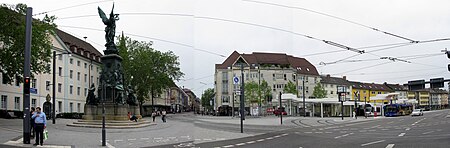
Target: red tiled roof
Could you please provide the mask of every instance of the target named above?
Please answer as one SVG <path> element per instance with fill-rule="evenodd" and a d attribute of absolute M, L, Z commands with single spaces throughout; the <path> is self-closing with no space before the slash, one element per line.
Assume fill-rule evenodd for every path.
<path fill-rule="evenodd" d="M 228 67 L 232 67 L 232 66 L 236 60 L 237 61 L 240 56 L 250 65 L 274 64 L 283 65 L 290 65 L 290 67 L 297 69 L 297 73 L 311 75 L 319 75 L 317 70 L 314 65 L 313 66 L 310 62 L 303 58 L 296 57 L 282 53 L 270 53 L 254 52 L 251 54 L 240 54 L 236 51 L 235 51 L 221 64 L 216 64 L 216 69 L 227 69 Z M 255 67 L 250 67 L 253 68 Z"/>
<path fill-rule="evenodd" d="M 94 60 L 95 61 L 100 62 L 100 58 L 102 55 L 101 53 L 90 44 L 80 39 L 61 30 L 57 29 L 55 30 L 56 34 L 69 48 L 72 53 L 72 54 L 76 54 L 83 57 Z M 90 54 L 90 56 L 89 57 L 86 55 Z M 77 49 L 75 53 L 75 48 Z M 84 52 L 83 53 L 83 54 L 80 53 Z M 95 56 L 95 60 L 94 58 Z"/>

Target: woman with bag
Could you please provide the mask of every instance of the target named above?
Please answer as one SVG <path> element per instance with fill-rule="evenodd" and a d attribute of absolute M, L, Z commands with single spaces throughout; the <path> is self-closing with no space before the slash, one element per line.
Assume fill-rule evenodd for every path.
<path fill-rule="evenodd" d="M 41 112 L 41 108 L 40 107 L 36 107 L 36 111 L 32 116 L 33 121 L 34 119 L 35 129 L 35 144 L 32 145 L 36 145 L 35 146 L 40 144 L 41 146 L 43 145 L 44 135 L 44 130 L 46 127 L 46 116 L 44 112 Z"/>

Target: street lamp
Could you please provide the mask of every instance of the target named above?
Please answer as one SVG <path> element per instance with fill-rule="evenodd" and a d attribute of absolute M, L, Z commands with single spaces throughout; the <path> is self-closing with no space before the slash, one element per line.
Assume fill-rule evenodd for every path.
<path fill-rule="evenodd" d="M 61 54 L 56 54 L 56 51 L 53 51 L 53 76 L 52 93 L 53 97 L 52 102 L 52 124 L 54 124 L 57 122 L 55 121 L 56 115 L 55 110 L 56 110 L 55 106 L 57 105 L 55 105 L 56 99 L 56 57 L 57 55 L 62 56 L 64 54 L 68 54 L 70 57 L 71 53 L 70 51 L 59 53 Z"/>

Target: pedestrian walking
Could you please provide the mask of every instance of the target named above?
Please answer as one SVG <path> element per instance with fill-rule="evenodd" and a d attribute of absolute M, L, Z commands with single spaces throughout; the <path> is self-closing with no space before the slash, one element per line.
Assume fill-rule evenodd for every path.
<path fill-rule="evenodd" d="M 151 116 L 152 116 L 153 122 L 155 122 L 156 114 L 155 110 L 154 112 L 153 110 Z"/>
<path fill-rule="evenodd" d="M 35 146 L 37 145 L 41 145 L 42 147 L 43 143 L 44 136 L 43 134 L 44 130 L 46 127 L 46 116 L 44 112 L 42 112 L 40 107 L 36 107 L 36 112 L 33 114 L 32 119 L 34 119 L 35 129 Z"/>
<path fill-rule="evenodd" d="M 164 109 L 161 113 L 162 117 L 162 121 L 165 122 L 166 122 L 166 111 Z"/>
<path fill-rule="evenodd" d="M 31 121 L 30 120 L 31 128 L 30 129 L 31 133 L 30 137 L 33 138 L 35 137 L 35 130 L 34 125 L 35 127 L 34 120 L 35 119 L 30 119 Z M 31 107 L 30 115 L 33 115 L 35 111 L 35 108 L 33 107 Z"/>

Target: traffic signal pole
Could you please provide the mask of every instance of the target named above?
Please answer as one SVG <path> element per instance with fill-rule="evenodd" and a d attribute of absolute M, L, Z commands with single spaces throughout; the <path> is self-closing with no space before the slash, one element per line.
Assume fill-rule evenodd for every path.
<path fill-rule="evenodd" d="M 31 52 L 32 30 L 32 8 L 28 6 L 26 14 L 26 24 L 25 41 L 24 62 L 24 75 L 23 100 L 24 98 L 23 105 L 23 112 L 24 116 L 23 123 L 23 143 L 26 144 L 30 144 L 30 140 L 31 126 L 30 121 L 31 117 L 30 112 L 30 68 Z"/>

